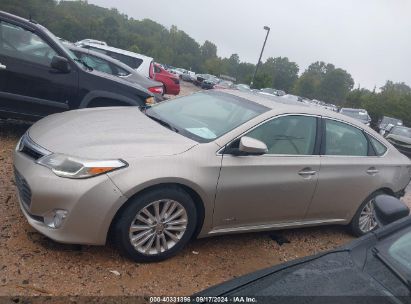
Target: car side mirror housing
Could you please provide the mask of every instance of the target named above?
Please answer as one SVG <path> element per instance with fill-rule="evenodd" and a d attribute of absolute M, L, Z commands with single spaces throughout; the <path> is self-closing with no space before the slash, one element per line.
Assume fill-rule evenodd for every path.
<path fill-rule="evenodd" d="M 59 56 L 54 56 L 52 59 L 51 63 L 51 67 L 63 73 L 69 73 L 70 71 L 70 66 L 69 62 L 65 57 Z"/>
<path fill-rule="evenodd" d="M 244 136 L 240 139 L 239 146 L 239 151 L 245 154 L 252 155 L 262 155 L 268 152 L 268 149 L 265 143 L 259 140 L 250 137 Z"/>
<path fill-rule="evenodd" d="M 410 211 L 408 207 L 402 202 L 398 199 L 392 196 L 386 195 L 378 195 L 374 200 L 374 211 L 377 221 L 380 226 L 384 226 L 396 221 L 400 219 L 408 216 Z"/>

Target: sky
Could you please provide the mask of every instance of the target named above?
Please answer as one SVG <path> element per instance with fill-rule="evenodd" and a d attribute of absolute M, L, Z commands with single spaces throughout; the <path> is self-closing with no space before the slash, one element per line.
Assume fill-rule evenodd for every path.
<path fill-rule="evenodd" d="M 370 89 L 381 87 L 388 79 L 397 82 L 404 82 L 411 86 L 411 0 L 231 0 L 155 0 L 89 0 L 90 3 L 109 8 L 116 7 L 120 12 L 136 19 L 149 18 L 169 28 L 174 24 L 201 44 L 206 40 L 210 40 L 217 45 L 219 56 L 227 57 L 236 52 L 242 61 L 257 63 L 266 32 L 263 28 L 267 24 L 271 29 L 262 60 L 272 57 L 284 56 L 297 63 L 301 74 L 309 64 L 316 61 L 324 61 L 346 70 L 352 75 L 355 81 L 355 87 L 361 86 Z"/>

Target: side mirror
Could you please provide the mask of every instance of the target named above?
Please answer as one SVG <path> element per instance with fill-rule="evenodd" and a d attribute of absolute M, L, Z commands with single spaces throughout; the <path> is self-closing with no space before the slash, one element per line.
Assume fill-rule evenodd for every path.
<path fill-rule="evenodd" d="M 68 60 L 64 57 L 58 56 L 54 56 L 52 59 L 51 63 L 51 67 L 63 73 L 69 73 L 70 71 L 70 65 Z"/>
<path fill-rule="evenodd" d="M 268 152 L 268 148 L 267 148 L 266 144 L 259 140 L 249 137 L 245 136 L 240 139 L 239 146 L 239 151 L 250 155 L 262 155 Z"/>
<path fill-rule="evenodd" d="M 374 200 L 374 210 L 375 216 L 379 226 L 384 226 L 405 217 L 409 215 L 410 210 L 405 204 L 398 199 L 392 196 L 386 195 L 378 195 Z"/>

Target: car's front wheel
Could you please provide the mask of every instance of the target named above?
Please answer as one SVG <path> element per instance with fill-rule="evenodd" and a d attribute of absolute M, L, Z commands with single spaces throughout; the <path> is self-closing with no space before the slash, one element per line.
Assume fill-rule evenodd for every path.
<path fill-rule="evenodd" d="M 165 187 L 146 192 L 132 199 L 122 211 L 114 224 L 113 238 L 118 248 L 123 254 L 137 262 L 153 262 L 166 259 L 174 255 L 182 249 L 190 239 L 195 231 L 197 214 L 195 206 L 193 201 L 187 193 L 181 189 L 176 187 Z"/>
<path fill-rule="evenodd" d="M 374 206 L 374 201 L 375 197 L 383 193 L 378 191 L 370 195 L 361 205 L 354 216 L 350 224 L 350 228 L 352 233 L 356 236 L 361 236 L 379 227 L 375 217 Z"/>

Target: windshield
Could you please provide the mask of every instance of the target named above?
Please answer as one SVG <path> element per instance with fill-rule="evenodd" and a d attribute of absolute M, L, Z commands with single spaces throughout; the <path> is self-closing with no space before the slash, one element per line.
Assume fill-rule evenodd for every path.
<path fill-rule="evenodd" d="M 78 59 L 75 54 L 64 45 L 55 35 L 46 28 L 42 26 L 43 31 L 47 33 L 50 38 L 63 49 L 66 51 L 72 60 L 78 60 Z"/>
<path fill-rule="evenodd" d="M 395 127 L 391 130 L 391 134 L 407 137 L 411 138 L 411 130 L 410 128 L 402 127 Z"/>
<path fill-rule="evenodd" d="M 146 111 L 147 116 L 153 116 L 156 120 L 160 119 L 179 133 L 185 136 L 200 142 L 209 142 L 223 135 L 253 118 L 268 110 L 268 108 L 253 102 L 238 97 L 223 93 L 211 92 L 213 93 L 198 93 L 187 96 L 166 101 L 153 106 Z"/>
<path fill-rule="evenodd" d="M 358 120 L 367 121 L 368 119 L 368 113 L 364 111 L 356 110 L 354 110 L 342 109 L 340 113 L 350 117 L 354 118 Z"/>
<path fill-rule="evenodd" d="M 411 229 L 410 227 L 397 233 L 390 237 L 385 241 L 376 247 L 379 253 L 401 277 L 404 277 L 407 281 L 411 281 L 411 254 L 410 256 L 411 248 Z"/>

